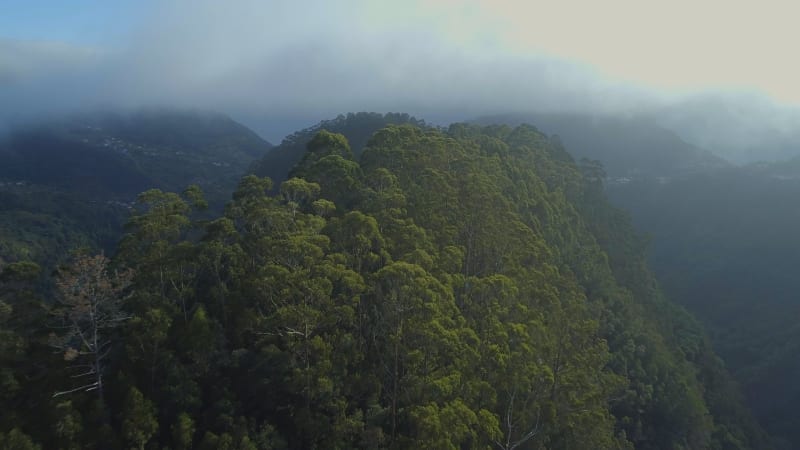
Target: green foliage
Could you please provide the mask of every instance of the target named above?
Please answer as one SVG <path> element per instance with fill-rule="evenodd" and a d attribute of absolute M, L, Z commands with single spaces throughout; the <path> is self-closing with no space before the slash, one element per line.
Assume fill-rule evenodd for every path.
<path fill-rule="evenodd" d="M 50 272 L 67 257 L 70 251 L 77 247 L 88 247 L 110 251 L 114 248 L 128 211 L 126 207 L 113 203 L 90 203 L 74 195 L 55 191 L 41 186 L 26 185 L 6 192 L 0 186 L 0 262 L 16 262 L 28 260 L 33 261 L 42 266 L 45 274 Z"/>
<path fill-rule="evenodd" d="M 15 428 L 6 433 L 0 433 L 0 448 L 7 450 L 40 450 L 41 446 L 34 444 L 30 437 L 26 435 L 19 430 Z"/>
<path fill-rule="evenodd" d="M 172 427 L 173 444 L 176 450 L 187 450 L 192 448 L 193 437 L 195 433 L 195 426 L 194 422 L 189 415 L 185 413 L 181 413 Z"/>
<path fill-rule="evenodd" d="M 143 450 L 148 442 L 158 430 L 158 423 L 155 417 L 155 407 L 149 400 L 145 399 L 140 391 L 134 387 L 131 387 L 124 403 L 121 421 L 121 431 L 123 436 L 130 444 Z"/>
<path fill-rule="evenodd" d="M 197 211 L 207 208 L 218 214 L 248 166 L 271 146 L 251 131 L 223 115 L 163 110 L 150 110 L 126 115 L 104 114 L 74 116 L 53 122 L 14 129 L 0 139 L 0 263 L 30 260 L 42 265 L 45 274 L 52 272 L 76 246 L 113 254 L 137 194 L 151 188 L 177 192 L 192 183 L 183 196 Z M 40 281 L 40 288 L 53 289 L 44 277 Z M 207 200 L 198 202 L 201 187 Z"/>
<path fill-rule="evenodd" d="M 333 133 L 338 133 L 347 138 L 345 142 L 339 141 L 339 148 L 349 150 L 339 154 L 347 159 L 353 159 L 347 153 L 352 149 L 352 155 L 358 158 L 374 133 L 390 124 L 402 124 L 409 123 L 417 126 L 424 127 L 425 123 L 406 114 L 398 113 L 389 113 L 385 114 L 361 112 L 341 115 L 334 119 L 321 122 L 309 128 L 297 132 L 285 138 L 280 145 L 272 149 L 261 159 L 253 163 L 250 169 L 252 173 L 262 177 L 267 177 L 279 183 L 287 178 L 289 171 L 305 157 L 308 144 L 322 131 Z"/>
<path fill-rule="evenodd" d="M 101 428 L 129 446 L 215 449 L 348 448 L 517 449 L 632 449 L 722 448 L 737 442 L 758 443 L 757 430 L 743 427 L 749 417 L 723 416 L 718 398 L 727 380 L 722 368 L 704 360 L 713 357 L 696 325 L 661 296 L 643 262 L 642 248 L 627 223 L 603 198 L 595 179 L 582 173 L 562 146 L 527 126 L 515 128 L 454 125 L 447 132 L 405 125 L 378 129 L 355 160 L 344 135 L 325 131 L 310 137 L 307 152 L 274 196 L 271 179 L 244 176 L 221 218 L 199 221 L 194 210 L 204 202 L 195 188 L 180 195 L 151 190 L 142 194 L 114 264 L 134 267 L 133 293 L 123 307 L 131 317 L 113 336 L 122 342 L 109 356 L 105 420 L 81 392 L 58 410 L 63 432 L 75 443 L 101 443 L 90 431 Z M 8 422 L 8 430 L 21 424 L 37 431 L 50 426 L 22 415 Z"/>

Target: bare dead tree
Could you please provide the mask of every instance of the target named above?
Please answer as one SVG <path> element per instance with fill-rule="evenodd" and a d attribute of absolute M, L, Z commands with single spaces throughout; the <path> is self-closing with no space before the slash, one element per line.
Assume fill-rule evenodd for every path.
<path fill-rule="evenodd" d="M 509 397 L 509 401 L 503 423 L 505 430 L 505 441 L 493 440 L 500 450 L 514 450 L 536 436 L 540 430 L 540 425 L 541 411 L 537 409 L 537 416 L 534 424 L 523 430 L 516 439 L 513 437 L 517 429 L 521 428 L 521 425 L 514 416 L 515 401 L 517 394 L 517 388 L 515 386 Z"/>
<path fill-rule="evenodd" d="M 133 274 L 131 270 L 110 272 L 108 259 L 103 254 L 94 256 L 86 255 L 78 256 L 72 264 L 60 271 L 56 282 L 59 294 L 58 305 L 54 310 L 61 333 L 51 333 L 51 345 L 63 353 L 64 359 L 70 363 L 70 368 L 79 372 L 71 376 L 79 386 L 55 393 L 53 397 L 79 392 L 96 391 L 102 401 L 103 395 L 103 373 L 106 358 L 111 350 L 111 336 L 110 329 L 118 326 L 129 317 L 122 309 L 125 291 L 131 285 Z"/>

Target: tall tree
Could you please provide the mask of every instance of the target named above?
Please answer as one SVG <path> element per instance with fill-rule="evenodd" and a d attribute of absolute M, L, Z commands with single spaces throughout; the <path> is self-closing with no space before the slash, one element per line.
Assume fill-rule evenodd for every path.
<path fill-rule="evenodd" d="M 59 396 L 81 391 L 96 391 L 102 402 L 104 390 L 103 378 L 106 367 L 106 359 L 112 349 L 112 336 L 111 329 L 118 327 L 130 317 L 122 308 L 127 288 L 132 284 L 133 270 L 109 270 L 109 259 L 103 255 L 79 255 L 72 263 L 60 271 L 57 281 L 59 296 L 59 306 L 54 310 L 61 333 L 53 333 L 51 341 L 52 345 L 63 352 L 63 356 L 78 373 L 72 374 L 72 378 L 83 381 L 82 385 L 57 392 L 53 396 Z"/>

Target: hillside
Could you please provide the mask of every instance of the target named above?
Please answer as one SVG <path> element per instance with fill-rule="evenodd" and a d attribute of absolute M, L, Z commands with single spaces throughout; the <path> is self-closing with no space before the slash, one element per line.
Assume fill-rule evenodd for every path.
<path fill-rule="evenodd" d="M 271 146 L 247 128 L 220 114 L 164 110 L 146 110 L 130 114 L 100 113 L 71 117 L 58 121 L 33 125 L 12 131 L 0 144 L 0 179 L 49 186 L 96 200 L 113 200 L 132 201 L 139 192 L 149 188 L 177 190 L 191 184 L 198 184 L 212 197 L 227 198 L 238 178 L 253 161 L 262 156 Z"/>
<path fill-rule="evenodd" d="M 624 215 L 607 204 L 597 179 L 580 171 L 562 145 L 530 127 L 481 127 L 457 124 L 443 132 L 406 125 L 378 129 L 357 158 L 343 135 L 320 130 L 308 141 L 307 150 L 274 195 L 271 180 L 250 175 L 242 179 L 222 217 L 197 223 L 191 199 L 152 190 L 142 196 L 111 273 L 102 258 L 82 257 L 58 276 L 65 301 L 85 289 L 104 286 L 106 317 L 131 316 L 124 326 L 93 329 L 109 342 L 101 358 L 74 333 L 29 328 L 31 322 L 0 321 L 2 329 L 29 356 L 21 360 L 11 349 L 0 355 L 14 388 L 2 398 L 2 429 L 17 441 L 82 448 L 319 448 L 732 449 L 770 448 L 766 438 L 738 400 L 738 394 L 696 323 L 684 311 L 665 300 L 646 267 L 643 247 Z M 81 313 L 80 305 L 64 301 L 54 314 L 70 321 Z M 102 274 L 95 283 L 79 286 L 72 282 L 84 271 Z M 5 305 L 20 306 L 23 289 L 5 290 Z M 18 283 L 25 268 L 11 265 L 1 279 Z M 75 379 L 68 376 L 86 360 L 96 369 Z M 64 350 L 64 358 L 51 356 L 54 343 Z"/>
<path fill-rule="evenodd" d="M 799 422 L 793 408 L 800 399 L 800 391 L 794 381 L 800 376 L 800 349 L 796 346 L 800 339 L 797 323 L 800 306 L 797 295 L 800 285 L 796 269 L 800 264 L 800 242 L 797 238 L 800 216 L 797 201 L 800 196 L 800 173 L 796 160 L 784 163 L 759 164 L 684 177 L 666 184 L 641 182 L 609 187 L 608 193 L 613 202 L 630 211 L 637 228 L 651 236 L 651 264 L 666 292 L 697 316 L 709 331 L 716 349 L 746 393 L 749 405 L 768 431 L 787 440 L 786 448 L 797 448 L 800 444 Z"/>
<path fill-rule="evenodd" d="M 138 194 L 147 189 L 181 190 L 191 184 L 200 185 L 213 209 L 219 210 L 233 191 L 239 178 L 254 160 L 263 155 L 270 145 L 245 127 L 220 114 L 169 110 L 144 110 L 134 113 L 93 113 L 14 129 L 0 141 L 0 254 L 0 258 L 9 261 L 29 259 L 50 264 L 71 248 L 83 246 L 112 250 L 122 231 L 122 227 Z"/>

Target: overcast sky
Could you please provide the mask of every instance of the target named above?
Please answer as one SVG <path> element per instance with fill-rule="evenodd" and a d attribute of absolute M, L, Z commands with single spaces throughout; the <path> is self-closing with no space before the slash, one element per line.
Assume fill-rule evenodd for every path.
<path fill-rule="evenodd" d="M 213 109 L 231 114 L 277 140 L 290 123 L 319 120 L 341 112 L 366 110 L 410 112 L 421 116 L 464 119 L 474 115 L 527 110 L 626 112 L 657 109 L 668 111 L 687 102 L 696 106 L 698 97 L 753 99 L 794 127 L 800 98 L 800 65 L 794 56 L 800 37 L 796 9 L 790 1 L 654 1 L 632 0 L 582 1 L 442 0 L 387 2 L 374 0 L 308 1 L 114 0 L 0 0 L 0 120 L 6 121 L 85 108 L 160 105 Z"/>

